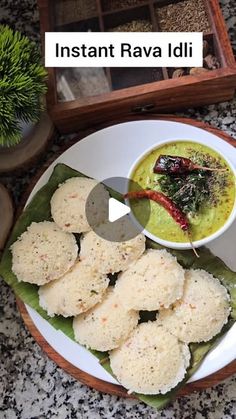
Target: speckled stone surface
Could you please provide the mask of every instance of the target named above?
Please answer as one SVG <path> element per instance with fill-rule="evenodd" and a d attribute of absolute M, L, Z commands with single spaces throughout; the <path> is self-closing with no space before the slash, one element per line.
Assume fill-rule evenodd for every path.
<path fill-rule="evenodd" d="M 0 320 L 0 419 L 68 419 L 72 418 L 85 419 L 113 418 L 118 419 L 157 419 L 161 418 L 176 419 L 230 419 L 236 417 L 236 376 L 232 377 L 214 388 L 177 400 L 159 413 L 141 403 L 101 394 L 82 385 L 65 373 L 46 357 L 24 326 L 15 304 L 14 296 L 10 289 L 1 280 Z M 0 22 L 9 24 L 13 27 L 21 30 L 37 41 L 39 40 L 39 27 L 36 1 L 24 0 L 0 0 Z M 236 139 L 236 98 L 234 101 L 186 111 L 183 115 L 204 121 L 222 129 Z M 38 167 L 36 167 L 19 177 L 5 177 L 0 179 L 11 191 L 16 205 Z M 221 0 L 222 8 L 229 30 L 233 45 L 236 54 L 236 0 Z M 69 139 L 61 136 L 40 160 L 39 165 L 59 150 L 61 145 Z"/>

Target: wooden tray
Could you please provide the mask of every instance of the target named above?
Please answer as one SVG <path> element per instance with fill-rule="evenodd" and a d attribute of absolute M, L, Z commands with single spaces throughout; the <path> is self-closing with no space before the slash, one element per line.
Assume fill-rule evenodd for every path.
<path fill-rule="evenodd" d="M 140 114 L 150 112 L 167 112 L 179 110 L 185 107 L 200 106 L 225 101 L 233 98 L 236 86 L 236 65 L 227 31 L 218 0 L 203 0 L 211 29 L 204 34 L 205 38 L 209 43 L 213 54 L 218 58 L 221 68 L 195 76 L 189 75 L 172 79 L 173 70 L 165 68 L 122 68 L 104 69 L 111 91 L 93 96 L 82 94 L 71 100 L 60 102 L 57 95 L 58 75 L 61 69 L 48 68 L 48 90 L 47 99 L 48 109 L 55 124 L 60 131 L 66 133 L 75 132 L 80 128 L 84 128 L 127 115 Z M 135 19 L 147 19 L 152 23 L 153 31 L 158 33 L 161 29 L 155 10 L 171 3 L 176 3 L 181 0 L 142 0 L 137 5 L 107 10 L 106 6 L 107 0 L 93 0 L 95 7 L 91 14 L 85 18 L 79 15 L 76 7 L 78 0 L 61 0 L 57 1 L 43 0 L 38 0 L 42 38 L 43 40 L 45 31 L 107 31 L 111 28 L 131 21 Z M 72 75 L 67 75 L 69 83 Z M 186 73 L 190 72 L 185 68 Z"/>
<path fill-rule="evenodd" d="M 17 304 L 25 324 L 36 341 L 47 355 L 59 366 L 69 374 L 84 384 L 99 391 L 127 398 L 133 398 L 133 396 L 128 395 L 126 390 L 121 386 L 115 385 L 96 378 L 80 370 L 67 361 L 52 348 L 34 325 L 26 309 L 24 304 L 21 300 L 17 299 Z M 184 118 L 179 118 L 172 115 L 150 115 L 147 117 L 141 117 L 125 118 L 121 120 L 112 121 L 111 123 L 102 125 L 97 127 L 96 131 L 103 128 L 119 123 L 143 119 L 154 119 L 169 120 L 189 124 L 206 130 L 218 136 L 232 145 L 236 147 L 236 141 L 227 134 L 216 128 L 204 123 L 190 119 Z M 213 374 L 205 378 L 186 385 L 178 394 L 178 396 L 188 395 L 195 391 L 199 391 L 213 386 L 219 383 L 234 374 L 236 374 L 236 360 L 214 374 Z M 27 190 L 23 198 L 20 206 L 18 215 L 23 209 L 26 201 L 30 193 L 40 177 L 49 165 L 64 151 L 81 139 L 95 131 L 91 129 L 85 132 L 80 132 L 80 134 L 68 144 L 57 155 L 41 168 Z"/>

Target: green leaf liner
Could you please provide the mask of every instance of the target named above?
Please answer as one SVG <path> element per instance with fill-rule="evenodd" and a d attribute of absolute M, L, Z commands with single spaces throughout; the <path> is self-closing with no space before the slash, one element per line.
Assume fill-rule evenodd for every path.
<path fill-rule="evenodd" d="M 74 335 L 72 325 L 72 318 L 64 318 L 61 316 L 49 317 L 45 311 L 39 306 L 38 291 L 38 287 L 34 285 L 21 282 L 18 282 L 16 277 L 11 270 L 12 262 L 12 258 L 10 248 L 11 244 L 21 235 L 32 222 L 39 222 L 45 220 L 51 220 L 50 207 L 50 201 L 52 196 L 59 184 L 72 177 L 86 177 L 83 174 L 63 164 L 57 164 L 49 180 L 35 195 L 17 221 L 2 256 L 0 267 L 0 274 L 8 285 L 12 288 L 17 296 L 25 303 L 34 309 L 55 328 L 60 330 L 70 338 L 74 340 Z M 185 379 L 174 389 L 164 395 L 150 395 L 135 394 L 139 399 L 149 405 L 157 409 L 161 409 L 165 406 L 175 397 L 177 392 L 195 372 L 208 352 L 212 349 L 223 335 L 232 325 L 236 319 L 236 273 L 229 269 L 219 258 L 215 256 L 206 248 L 199 249 L 200 259 L 196 258 L 192 251 L 176 251 L 168 249 L 172 254 L 176 256 L 180 264 L 185 268 L 204 269 L 219 278 L 229 291 L 231 298 L 231 304 L 232 310 L 230 320 L 218 336 L 214 337 L 211 341 L 204 343 L 190 345 L 191 355 L 191 364 L 187 372 Z M 108 355 L 107 353 L 95 351 L 90 351 L 100 360 L 105 359 Z M 147 238 L 147 247 L 159 249 L 163 247 Z M 121 200 L 120 194 L 108 188 L 111 196 Z M 108 371 L 112 373 L 109 362 L 107 362 L 101 365 Z"/>

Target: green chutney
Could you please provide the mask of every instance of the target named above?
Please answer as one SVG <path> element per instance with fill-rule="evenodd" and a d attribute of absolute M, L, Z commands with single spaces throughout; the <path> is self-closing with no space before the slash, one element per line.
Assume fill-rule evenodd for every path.
<path fill-rule="evenodd" d="M 187 141 L 177 141 L 165 144 L 153 150 L 140 161 L 132 174 L 131 179 L 139 184 L 141 188 L 161 191 L 160 185 L 158 185 L 158 180 L 161 175 L 153 173 L 153 169 L 157 158 L 161 155 L 167 155 L 185 157 L 197 161 L 197 156 L 204 156 L 210 161 L 215 163 L 208 167 L 220 167 L 228 170 L 224 172 L 218 172 L 219 183 L 215 185 L 213 192 L 216 199 L 214 205 L 210 204 L 211 198 L 202 204 L 197 213 L 193 216 L 186 214 L 190 224 L 191 237 L 194 242 L 205 238 L 213 234 L 223 226 L 229 217 L 234 206 L 235 198 L 235 177 L 233 172 L 224 158 L 215 151 L 208 147 L 198 143 Z M 187 243 L 188 239 L 186 234 L 167 211 L 160 205 L 154 201 L 150 201 L 151 209 L 151 213 L 148 223 L 144 225 L 145 199 L 131 200 L 130 204 L 133 213 L 138 221 L 150 233 L 164 240 L 181 243 Z M 222 176 L 224 177 L 224 182 L 221 182 Z"/>

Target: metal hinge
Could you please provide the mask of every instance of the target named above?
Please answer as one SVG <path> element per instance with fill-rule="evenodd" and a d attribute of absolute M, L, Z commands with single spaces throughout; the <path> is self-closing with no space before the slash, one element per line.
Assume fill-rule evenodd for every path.
<path fill-rule="evenodd" d="M 152 110 L 153 108 L 154 110 L 155 105 L 151 103 L 151 104 L 142 105 L 138 105 L 132 108 L 132 112 L 137 113 L 144 113 Z"/>

